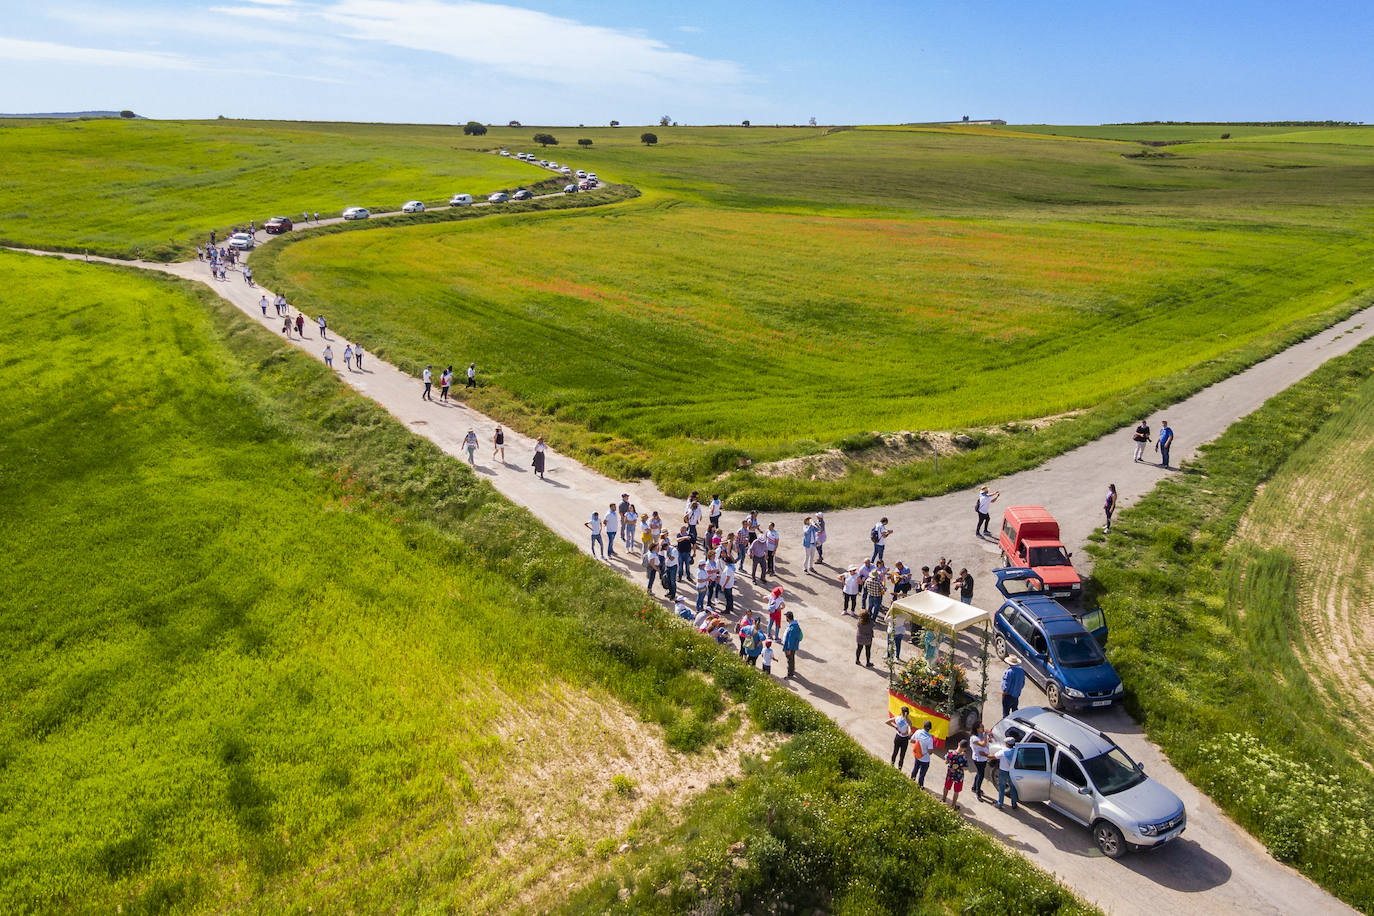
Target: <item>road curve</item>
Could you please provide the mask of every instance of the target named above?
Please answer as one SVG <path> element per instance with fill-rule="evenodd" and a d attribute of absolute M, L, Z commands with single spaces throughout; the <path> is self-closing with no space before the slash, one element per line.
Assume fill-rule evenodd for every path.
<path fill-rule="evenodd" d="M 973 801 L 964 808 L 969 821 L 1056 875 L 1082 897 L 1112 914 L 1351 914 L 1355 911 L 1280 862 L 1182 777 L 1125 712 L 1115 709 L 1085 716 L 1145 764 L 1148 773 L 1184 798 L 1190 818 L 1187 832 L 1163 850 L 1110 861 L 1101 856 L 1085 830 L 1039 805 L 1004 811 Z M 975 603 L 996 604 L 988 597 L 997 547 L 973 536 L 973 489 L 889 506 L 827 512 L 826 575 L 800 574 L 800 513 L 768 514 L 784 535 L 777 562 L 787 599 L 806 633 L 792 689 L 828 715 L 873 753 L 885 760 L 892 744 L 886 718 L 886 672 L 851 665 L 855 630 L 841 615 L 836 577 L 846 564 L 867 558 L 871 545 L 866 533 L 881 515 L 894 531 L 886 557 L 925 566 L 947 555 L 956 569 L 966 565 L 980 584 Z M 563 537 L 587 549 L 585 519 L 627 491 L 643 515 L 656 508 L 666 519 L 678 514 L 681 500 L 664 495 L 649 481 L 627 484 L 604 476 L 563 455 L 550 451 L 545 481 L 530 472 L 533 438 L 507 429 L 507 464 L 484 460 L 496 422 L 462 404 L 420 401 L 420 382 L 370 355 L 364 371 L 338 371 L 343 380 L 387 409 L 403 424 L 457 457 L 466 431 L 473 427 L 482 443 L 476 472 Z M 1098 523 L 1103 490 L 1115 482 L 1121 506 L 1133 504 L 1170 471 L 1131 461 L 1130 430 L 1120 430 L 1052 459 L 1038 467 L 987 483 L 1002 494 L 1001 505 L 1030 502 L 1049 506 L 1060 521 L 1069 549 L 1080 550 Z M 1233 423 L 1328 360 L 1374 336 L 1374 306 L 1157 414 L 1177 430 L 1174 454 L 1181 464 Z M 211 280 L 207 264 L 194 261 L 167 265 L 137 262 L 137 266 L 203 282 L 275 335 L 281 319 L 261 316 L 257 299 L 270 291 L 244 283 L 236 273 L 227 281 Z M 620 555 L 609 564 L 632 581 L 644 582 L 638 560 Z M 305 339 L 290 341 L 320 360 L 324 343 L 308 320 Z M 740 590 L 744 607 L 759 608 L 763 591 L 744 582 Z M 738 520 L 749 507 L 726 505 L 725 521 Z M 1029 683 L 1022 706 L 1044 701 Z M 348 339 L 330 335 L 337 359 Z M 1002 668 L 990 671 L 993 692 Z M 86 258 L 120 265 L 131 262 Z"/>

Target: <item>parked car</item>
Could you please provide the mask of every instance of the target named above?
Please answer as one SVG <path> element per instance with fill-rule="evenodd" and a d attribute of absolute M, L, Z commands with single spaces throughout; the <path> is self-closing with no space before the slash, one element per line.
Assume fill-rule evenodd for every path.
<path fill-rule="evenodd" d="M 1109 858 L 1118 858 L 1130 850 L 1160 847 L 1175 839 L 1186 830 L 1186 809 L 1181 799 L 1169 789 L 1145 775 L 1143 766 L 1135 761 L 1106 734 L 1070 716 L 1041 706 L 1017 710 L 993 727 L 994 746 L 1001 751 L 1009 738 L 1016 740 L 1010 776 L 1020 802 L 1041 802 L 1089 829 L 1099 849 Z"/>
<path fill-rule="evenodd" d="M 412 200 L 405 203 L 400 210 L 404 213 L 421 213 L 425 211 L 425 206 L 423 202 L 418 200 Z"/>
<path fill-rule="evenodd" d="M 526 189 L 520 189 L 515 192 L 512 199 L 516 201 L 525 201 L 533 199 L 533 195 L 532 192 Z"/>
<path fill-rule="evenodd" d="M 277 216 L 269 219 L 264 226 L 264 230 L 269 234 L 279 234 L 283 232 L 292 231 L 293 227 L 293 221 L 287 217 Z"/>
<path fill-rule="evenodd" d="M 253 236 L 246 232 L 238 232 L 231 235 L 228 242 L 228 247 L 239 250 L 252 250 L 256 244 Z"/>
<path fill-rule="evenodd" d="M 560 167 L 557 162 L 547 162 L 547 167 L 553 170 L 558 170 Z"/>
<path fill-rule="evenodd" d="M 345 220 L 362 220 L 370 218 L 370 212 L 367 208 L 361 207 L 351 207 L 343 210 L 342 217 Z"/>
<path fill-rule="evenodd" d="M 511 199 L 509 194 L 502 192 L 495 192 L 489 196 L 488 203 L 495 204 L 507 202 Z"/>
<path fill-rule="evenodd" d="M 473 203 L 473 199 L 470 194 L 460 193 L 452 196 L 449 201 L 449 206 L 469 206 Z"/>
<path fill-rule="evenodd" d="M 565 194 L 572 193 L 576 193 L 578 189 L 577 185 L 573 184 L 569 184 L 563 187 L 563 191 Z"/>
<path fill-rule="evenodd" d="M 1033 568 L 1054 598 L 1076 599 L 1082 596 L 1081 578 L 1072 565 L 1072 556 L 1061 542 L 1059 524 L 1043 506 L 1014 506 L 1006 508 L 999 536 L 1002 565 Z"/>
<path fill-rule="evenodd" d="M 1043 592 L 1046 587 L 1033 570 L 1015 568 L 996 572 L 998 589 L 1006 599 L 994 616 L 994 647 L 1000 656 L 1012 654 L 1021 659 L 1027 676 L 1043 690 L 1051 707 L 1077 709 L 1109 706 L 1124 695 L 1124 684 L 1102 651 L 1108 636 L 1105 615 L 1099 608 L 1079 618 Z M 1026 590 L 1017 594 L 1018 585 L 1027 585 Z"/>

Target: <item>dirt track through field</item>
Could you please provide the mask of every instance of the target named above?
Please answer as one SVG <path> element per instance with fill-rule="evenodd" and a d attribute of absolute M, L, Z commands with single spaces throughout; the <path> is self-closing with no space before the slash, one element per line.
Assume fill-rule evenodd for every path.
<path fill-rule="evenodd" d="M 1351 913 L 1355 912 L 1272 856 L 1180 775 L 1125 713 L 1116 708 L 1084 716 L 1110 735 L 1188 805 L 1189 829 L 1167 848 L 1113 862 L 1102 857 L 1085 829 L 1039 805 L 999 811 L 964 794 L 969 821 L 1056 875 L 1081 896 L 1111 913 L 1156 916 L 1160 913 Z M 885 557 L 921 567 L 947 555 L 956 571 L 966 566 L 977 580 L 974 604 L 994 609 L 991 572 L 999 555 L 995 543 L 974 537 L 974 489 L 890 506 L 828 512 L 824 575 L 801 574 L 800 513 L 760 514 L 763 522 L 774 522 L 784 537 L 778 555 L 779 582 L 805 633 L 792 689 L 834 719 L 871 752 L 887 760 L 893 734 L 886 726 L 886 670 L 853 665 L 854 629 L 850 618 L 841 617 L 837 577 L 847 564 L 868 558 L 872 546 L 866 533 L 884 515 L 893 530 Z M 682 500 L 664 495 L 649 480 L 626 485 L 550 451 L 546 479 L 537 478 L 530 467 L 533 439 L 507 429 L 507 462 L 490 460 L 494 421 L 458 402 L 421 401 L 421 382 L 368 355 L 362 371 L 343 369 L 344 339 L 329 331 L 335 369 L 346 383 L 379 402 L 404 425 L 465 461 L 460 445 L 469 427 L 480 437 L 475 471 L 564 537 L 587 550 L 585 520 L 627 492 L 643 516 L 656 509 L 667 520 L 681 515 Z M 1130 430 L 1122 429 L 1024 472 L 987 483 L 1002 494 L 993 516 L 1008 504 L 1044 504 L 1059 518 L 1068 549 L 1078 551 L 1101 520 L 1101 502 L 1108 483 L 1117 484 L 1120 505 L 1131 505 L 1171 471 L 1131 460 Z M 1331 358 L 1374 336 L 1373 306 L 1150 419 L 1153 428 L 1164 418 L 1178 431 L 1173 456 L 1175 467 L 1230 425 Z M 208 265 L 195 261 L 171 265 L 136 265 L 205 283 L 275 335 L 282 321 L 270 307 L 264 319 L 258 306 L 259 296 L 273 294 L 231 273 L 228 281 L 211 280 Z M 320 360 L 324 343 L 308 315 L 304 338 L 290 341 Z M 638 560 L 620 554 L 610 565 L 642 587 L 644 579 Z M 764 591 L 741 577 L 741 604 L 758 609 Z M 991 669 L 986 715 L 995 722 L 1000 664 Z M 749 507 L 726 504 L 723 520 L 731 531 Z M 926 782 L 939 792 L 944 767 L 936 762 Z M 1045 702 L 1028 684 L 1021 706 Z M 976 663 L 969 668 L 975 690 L 980 679 Z M 883 654 L 881 632 L 874 656 Z"/>

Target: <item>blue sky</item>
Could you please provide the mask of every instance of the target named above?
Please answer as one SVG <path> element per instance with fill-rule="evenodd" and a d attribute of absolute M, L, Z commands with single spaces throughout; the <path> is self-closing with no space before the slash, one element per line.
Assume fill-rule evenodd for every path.
<path fill-rule="evenodd" d="M 448 0 L 105 0 L 52 0 L 22 4 L 9 0 L 0 31 L 0 106 L 10 112 L 121 108 L 160 118 L 250 117 L 292 119 L 438 122 L 519 120 L 526 124 L 652 123 L 665 113 L 683 123 L 864 123 L 998 117 L 1015 122 L 1091 123 L 1143 120 L 1374 119 L 1374 71 L 1368 50 L 1374 37 L 1374 4 L 1156 0 L 1150 3 L 853 0 L 850 4 L 795 2 L 455 2 Z"/>

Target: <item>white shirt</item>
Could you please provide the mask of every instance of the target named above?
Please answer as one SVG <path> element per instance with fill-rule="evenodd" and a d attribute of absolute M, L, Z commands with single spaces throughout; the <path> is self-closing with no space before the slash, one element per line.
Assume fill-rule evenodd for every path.
<path fill-rule="evenodd" d="M 704 610 L 698 613 L 693 624 L 700 630 L 705 624 L 710 615 L 708 611 Z"/>
<path fill-rule="evenodd" d="M 467 377 L 470 379 L 475 376 L 475 368 L 471 366 L 467 370 Z"/>
<path fill-rule="evenodd" d="M 988 741 L 980 733 L 975 733 L 970 740 L 970 745 L 974 762 L 981 762 L 989 759 L 989 750 Z"/>
<path fill-rule="evenodd" d="M 727 564 L 724 568 L 721 575 L 720 584 L 722 589 L 733 589 L 736 575 L 736 567 L 732 564 Z"/>
<path fill-rule="evenodd" d="M 609 532 L 615 532 L 618 528 L 618 519 L 616 513 L 612 511 L 608 511 L 608 514 L 605 516 L 604 521 L 605 529 Z"/>
<path fill-rule="evenodd" d="M 905 715 L 898 716 L 894 724 L 898 737 L 910 737 L 912 733 L 912 725 Z"/>
<path fill-rule="evenodd" d="M 885 538 L 889 530 L 881 523 L 873 529 L 878 535 L 876 543 L 879 546 L 885 546 Z"/>
<path fill-rule="evenodd" d="M 998 757 L 999 765 L 1000 771 L 1010 772 L 1012 768 L 1012 761 L 1015 751 L 1015 747 L 1008 747 L 1004 749 L 996 752 L 994 756 Z"/>
<path fill-rule="evenodd" d="M 431 383 L 432 375 L 430 369 L 426 368 L 422 374 L 423 381 L 427 383 Z"/>
<path fill-rule="evenodd" d="M 764 537 L 770 551 L 775 551 L 779 543 L 780 536 L 776 529 L 772 529 L 767 532 Z"/>
<path fill-rule="evenodd" d="M 704 588 L 708 582 L 708 572 L 705 566 L 698 566 L 696 570 L 696 583 L 699 588 Z"/>
<path fill-rule="evenodd" d="M 980 494 L 977 500 L 977 513 L 986 515 L 990 514 L 990 510 L 992 501 L 990 494 Z"/>
<path fill-rule="evenodd" d="M 587 523 L 593 535 L 597 535 L 601 534 L 602 524 L 598 514 L 593 514 Z"/>
<path fill-rule="evenodd" d="M 694 504 L 690 509 L 687 515 L 688 524 L 694 526 L 700 524 L 702 512 L 699 505 Z"/>
<path fill-rule="evenodd" d="M 860 575 L 856 572 L 851 574 L 847 574 L 844 579 L 842 589 L 844 595 L 855 595 L 859 594 L 860 588 Z"/>
<path fill-rule="evenodd" d="M 719 516 L 721 514 L 722 504 L 719 499 L 714 499 L 710 505 L 709 515 L 713 517 Z"/>
<path fill-rule="evenodd" d="M 766 667 L 770 667 L 775 657 L 773 648 L 770 646 L 765 646 L 762 653 L 762 665 Z"/>
<path fill-rule="evenodd" d="M 922 728 L 915 733 L 914 738 L 914 743 L 920 750 L 920 756 L 916 759 L 925 759 L 930 757 L 933 752 L 933 737 L 926 729 Z"/>

